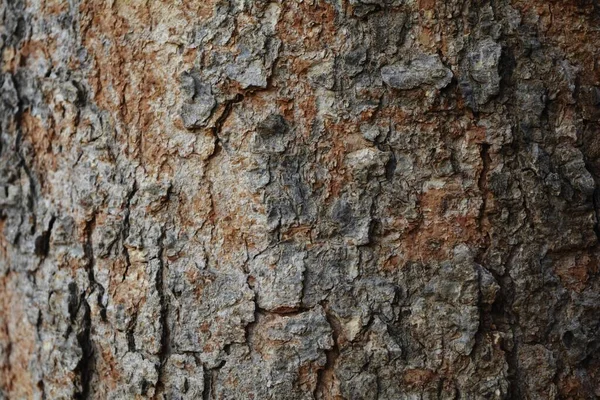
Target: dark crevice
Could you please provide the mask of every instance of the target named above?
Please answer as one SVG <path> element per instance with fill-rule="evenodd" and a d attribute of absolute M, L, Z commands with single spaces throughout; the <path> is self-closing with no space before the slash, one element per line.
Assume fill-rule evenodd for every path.
<path fill-rule="evenodd" d="M 46 392 L 45 389 L 45 384 L 43 380 L 39 380 L 37 383 L 37 386 L 41 393 L 41 396 L 42 400 L 46 400 L 47 398 Z"/>
<path fill-rule="evenodd" d="M 599 241 L 600 239 L 600 189 L 597 184 L 592 197 L 593 201 L 594 213 L 595 217 L 594 232 Z"/>
<path fill-rule="evenodd" d="M 482 161 L 482 168 L 478 180 L 478 188 L 482 195 L 482 205 L 480 209 L 480 218 L 485 214 L 487 199 L 488 189 L 488 185 L 487 176 L 489 171 L 491 160 L 489 153 L 490 145 L 487 143 L 480 143 L 480 157 Z"/>
<path fill-rule="evenodd" d="M 35 240 L 35 254 L 42 259 L 46 258 L 49 252 L 50 244 L 50 240 L 51 234 L 56 218 L 55 216 L 52 216 L 49 222 L 47 230 L 43 231 Z"/>
<path fill-rule="evenodd" d="M 159 270 L 157 271 L 156 284 L 156 289 L 158 293 L 160 304 L 161 337 L 159 355 L 159 364 L 157 384 L 157 392 L 160 393 L 164 390 L 164 384 L 162 381 L 164 374 L 164 368 L 171 353 L 171 343 L 168 314 L 169 310 L 168 300 L 166 296 L 166 283 L 165 278 L 167 273 L 164 258 L 164 246 L 165 230 L 163 229 L 160 237 L 158 240 L 158 252 Z"/>
<path fill-rule="evenodd" d="M 388 181 L 393 181 L 393 179 L 397 166 L 397 159 L 395 153 L 392 148 L 388 144 L 388 150 L 390 154 L 390 158 L 385 167 L 385 176 Z"/>
<path fill-rule="evenodd" d="M 70 318 L 71 324 L 75 323 L 76 317 L 81 305 L 81 304 L 78 292 L 79 292 L 77 282 L 73 281 L 68 284 L 68 294 L 69 292 L 68 301 L 68 311 Z"/>
<path fill-rule="evenodd" d="M 137 183 L 134 179 L 132 190 L 128 194 L 126 202 L 125 216 L 124 216 L 121 240 L 123 244 L 123 253 L 125 258 L 126 266 L 122 278 L 123 282 L 126 278 L 131 264 L 130 260 L 129 251 L 125 243 L 129 235 L 130 231 L 130 224 L 131 204 L 132 200 L 135 195 L 137 191 Z"/>
<path fill-rule="evenodd" d="M 211 399 L 212 379 L 212 374 L 210 369 L 204 368 L 203 369 L 204 377 L 203 381 L 203 385 L 202 400 L 209 400 Z"/>
<path fill-rule="evenodd" d="M 511 323 L 511 328 L 513 336 L 513 341 L 511 349 L 503 349 L 508 355 L 506 361 L 508 365 L 507 377 L 509 385 L 508 392 L 508 398 L 514 399 L 518 399 L 523 398 L 521 395 L 521 385 L 518 357 L 518 347 L 517 338 L 514 326 L 514 323 Z"/>
<path fill-rule="evenodd" d="M 204 381 L 203 391 L 202 396 L 202 400 L 209 400 L 215 398 L 216 389 L 215 389 L 216 379 L 220 369 L 225 365 L 226 361 L 222 360 L 216 367 L 210 368 L 203 367 Z"/>
<path fill-rule="evenodd" d="M 135 330 L 137 322 L 138 313 L 136 311 L 132 316 L 127 326 L 126 335 L 127 339 L 128 349 L 131 353 L 136 351 L 135 340 Z"/>
<path fill-rule="evenodd" d="M 284 306 L 269 310 L 263 309 L 257 306 L 257 310 L 262 314 L 271 314 L 285 316 L 296 316 L 302 314 L 311 310 L 310 307 L 299 306 L 287 307 Z"/>
<path fill-rule="evenodd" d="M 74 399 L 88 399 L 90 395 L 91 382 L 94 370 L 93 366 L 94 362 L 94 358 L 93 345 L 91 337 L 91 311 L 84 294 L 82 294 L 82 298 L 81 300 L 84 306 L 84 316 L 82 326 L 77 338 L 79 344 L 82 350 L 82 357 L 79 362 L 76 369 L 79 373 L 81 388 L 82 391 L 75 393 Z"/>
<path fill-rule="evenodd" d="M 485 223 L 487 219 L 487 204 L 489 192 L 488 185 L 488 175 L 491 162 L 491 158 L 489 154 L 490 145 L 487 143 L 481 143 L 480 148 L 480 156 L 482 164 L 481 171 L 478 180 L 478 188 L 481 195 L 481 205 L 479 210 L 478 223 L 478 227 L 484 243 L 482 243 L 482 250 L 477 258 L 482 257 L 485 253 L 490 245 L 490 237 L 485 227 Z"/>
<path fill-rule="evenodd" d="M 81 391 L 75 394 L 75 399 L 88 399 L 90 395 L 90 386 L 94 370 L 93 366 L 94 360 L 93 343 L 91 337 L 91 310 L 87 299 L 88 291 L 90 296 L 98 288 L 97 298 L 100 308 L 105 311 L 102 302 L 102 297 L 105 289 L 95 281 L 94 272 L 94 268 L 95 262 L 92 237 L 96 222 L 96 214 L 94 213 L 91 219 L 87 222 L 84 230 L 85 234 L 84 252 L 87 260 L 86 268 L 88 273 L 89 286 L 87 291 L 83 291 L 80 296 L 80 307 L 84 306 L 84 314 L 82 324 L 79 328 L 77 338 L 82 350 L 82 356 L 77 367 L 80 377 L 81 387 Z"/>

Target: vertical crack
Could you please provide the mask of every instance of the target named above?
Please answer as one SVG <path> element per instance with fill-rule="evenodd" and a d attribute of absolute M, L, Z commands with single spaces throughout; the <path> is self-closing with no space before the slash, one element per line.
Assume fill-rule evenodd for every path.
<path fill-rule="evenodd" d="M 128 350 L 131 352 L 135 352 L 136 351 L 135 340 L 135 329 L 137 322 L 138 314 L 136 311 L 132 316 L 127 326 L 126 334 L 128 346 Z"/>
<path fill-rule="evenodd" d="M 161 343 L 159 353 L 159 363 L 157 383 L 157 394 L 162 392 L 164 389 L 164 383 L 162 382 L 164 374 L 164 367 L 171 353 L 171 345 L 170 332 L 168 324 L 168 300 L 166 297 L 166 285 L 165 280 L 167 271 L 164 259 L 164 245 L 165 231 L 163 227 L 158 243 L 159 253 L 158 251 L 159 270 L 157 271 L 156 284 L 156 289 L 158 293 L 160 304 L 161 338 Z"/>
<path fill-rule="evenodd" d="M 130 232 L 130 224 L 131 204 L 132 200 L 135 195 L 137 191 L 137 182 L 135 179 L 131 190 L 128 194 L 125 207 L 126 207 L 125 214 L 123 222 L 121 241 L 122 241 L 123 251 L 126 263 L 126 267 L 123 273 L 122 280 L 123 281 L 125 280 L 131 265 L 128 247 L 125 244 Z"/>
<path fill-rule="evenodd" d="M 96 222 L 96 214 L 94 213 L 92 217 L 87 223 L 84 230 L 85 234 L 84 252 L 88 261 L 86 267 L 88 274 L 89 285 L 88 290 L 81 293 L 81 303 L 84 308 L 84 314 L 82 324 L 78 333 L 77 338 L 82 350 L 82 356 L 78 364 L 77 369 L 80 375 L 81 391 L 75 394 L 75 399 L 88 399 L 90 395 L 90 386 L 93 375 L 93 368 L 94 356 L 93 345 L 91 335 L 91 309 L 86 295 L 89 290 L 90 295 L 94 292 L 96 288 L 99 288 L 98 300 L 101 306 L 101 300 L 104 289 L 95 281 L 94 274 L 94 265 L 95 261 L 93 247 L 92 237 Z"/>
<path fill-rule="evenodd" d="M 210 400 L 211 398 L 212 386 L 212 375 L 211 370 L 204 367 L 203 368 L 203 375 L 204 373 L 203 385 L 202 400 Z"/>
<path fill-rule="evenodd" d="M 482 201 L 479 212 L 478 223 L 479 230 L 484 241 L 483 246 L 485 250 L 481 253 L 485 253 L 490 244 L 489 241 L 490 240 L 488 231 L 484 233 L 487 217 L 486 213 L 487 209 L 487 203 L 489 190 L 488 187 L 488 176 L 491 160 L 489 153 L 490 145 L 487 143 L 481 143 L 480 148 L 480 155 L 482 163 L 481 171 L 478 180 L 478 188 L 481 194 Z"/>
<path fill-rule="evenodd" d="M 90 398 L 90 386 L 93 375 L 93 364 L 94 358 L 93 345 L 91 337 L 91 312 L 89 304 L 85 298 L 85 294 L 82 294 L 82 300 L 84 308 L 84 316 L 81 329 L 77 336 L 77 338 L 82 350 L 82 356 L 77 366 L 80 375 L 81 391 L 75 394 L 75 399 L 80 399 L 82 400 Z"/>
<path fill-rule="evenodd" d="M 35 240 L 35 254 L 42 259 L 46 258 L 49 252 L 50 244 L 50 240 L 51 234 L 56 218 L 53 214 L 48 224 L 48 228 L 41 233 Z"/>
<path fill-rule="evenodd" d="M 600 241 L 600 189 L 597 184 L 592 197 L 593 202 L 595 221 L 594 227 L 594 231 L 599 241 Z"/>

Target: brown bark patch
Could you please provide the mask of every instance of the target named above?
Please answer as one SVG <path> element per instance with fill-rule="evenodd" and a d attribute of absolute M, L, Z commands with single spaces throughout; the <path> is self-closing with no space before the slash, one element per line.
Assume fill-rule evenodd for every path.
<path fill-rule="evenodd" d="M 4 352 L 8 357 L 2 361 L 0 379 L 1 385 L 6 391 L 9 398 L 33 398 L 35 391 L 35 387 L 29 366 L 36 349 L 35 327 L 30 324 L 23 308 L 25 305 L 22 299 L 21 291 L 16 286 L 19 279 L 15 274 L 10 274 L 0 279 L 0 301 L 2 305 L 0 309 L 0 343 L 5 347 Z"/>

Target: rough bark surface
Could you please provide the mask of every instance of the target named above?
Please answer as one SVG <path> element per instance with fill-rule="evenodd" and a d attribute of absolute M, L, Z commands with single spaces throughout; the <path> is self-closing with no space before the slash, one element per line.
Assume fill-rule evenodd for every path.
<path fill-rule="evenodd" d="M 0 399 L 70 399 L 591 399 L 600 396 L 600 297 L 598 223 L 600 176 L 600 4 L 591 0 L 291 0 L 287 1 L 227 0 L 1 0 L 0 5 Z"/>

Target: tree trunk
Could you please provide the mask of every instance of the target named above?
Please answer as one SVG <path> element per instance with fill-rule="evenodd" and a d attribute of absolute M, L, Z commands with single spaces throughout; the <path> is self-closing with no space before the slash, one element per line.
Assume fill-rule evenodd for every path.
<path fill-rule="evenodd" d="M 600 175 L 600 6 L 596 0 L 294 0 L 275 2 L 252 0 L 69 0 L 1 0 L 0 29 L 0 399 L 565 399 L 591 399 L 600 396 L 600 293 L 598 227 Z"/>

